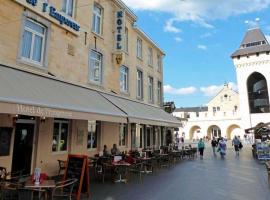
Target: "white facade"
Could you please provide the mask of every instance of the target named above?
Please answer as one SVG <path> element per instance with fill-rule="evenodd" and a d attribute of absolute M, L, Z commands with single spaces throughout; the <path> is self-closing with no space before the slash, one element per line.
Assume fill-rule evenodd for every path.
<path fill-rule="evenodd" d="M 208 102 L 207 107 L 199 108 L 201 107 L 193 108 L 182 108 L 178 109 L 172 114 L 175 116 L 182 119 L 184 118 L 188 120 L 186 121 L 183 120 L 183 127 L 179 129 L 180 135 L 184 136 L 186 140 L 187 139 L 197 139 L 205 137 L 211 138 L 221 136 L 230 139 L 235 135 L 243 137 L 244 132 L 241 128 L 240 122 L 241 122 L 239 110 L 239 102 L 238 93 L 233 90 L 226 84 L 222 90 L 212 99 Z"/>

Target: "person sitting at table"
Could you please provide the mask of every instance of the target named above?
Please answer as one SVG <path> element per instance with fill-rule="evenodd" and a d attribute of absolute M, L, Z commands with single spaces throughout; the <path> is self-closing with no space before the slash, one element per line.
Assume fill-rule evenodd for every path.
<path fill-rule="evenodd" d="M 120 153 L 119 149 L 118 149 L 116 144 L 113 144 L 113 148 L 111 150 L 111 154 L 114 155 L 120 155 Z"/>
<path fill-rule="evenodd" d="M 110 155 L 108 149 L 107 150 L 107 145 L 104 145 L 103 152 L 103 156 L 108 157 Z"/>

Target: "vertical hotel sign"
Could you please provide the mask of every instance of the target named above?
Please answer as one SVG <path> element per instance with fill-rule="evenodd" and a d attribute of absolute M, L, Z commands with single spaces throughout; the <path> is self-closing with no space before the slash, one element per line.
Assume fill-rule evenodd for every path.
<path fill-rule="evenodd" d="M 116 51 L 123 51 L 124 49 L 125 33 L 125 14 L 124 10 L 118 10 L 116 13 Z"/>

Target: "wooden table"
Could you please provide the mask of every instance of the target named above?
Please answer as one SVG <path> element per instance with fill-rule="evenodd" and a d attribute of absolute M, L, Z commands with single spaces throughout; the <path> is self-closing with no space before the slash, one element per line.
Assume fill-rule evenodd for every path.
<path fill-rule="evenodd" d="M 57 187 L 56 186 L 56 184 L 54 180 L 44 180 L 39 184 L 38 185 L 33 182 L 32 180 L 28 180 L 25 184 L 25 186 L 23 187 L 30 189 L 37 189 L 41 190 L 42 189 L 46 190 L 45 200 L 46 199 L 48 199 L 48 195 L 50 199 L 52 197 L 51 193 L 53 188 Z M 39 192 L 39 196 L 40 198 L 40 194 Z M 49 192 L 49 196 L 48 194 Z"/>

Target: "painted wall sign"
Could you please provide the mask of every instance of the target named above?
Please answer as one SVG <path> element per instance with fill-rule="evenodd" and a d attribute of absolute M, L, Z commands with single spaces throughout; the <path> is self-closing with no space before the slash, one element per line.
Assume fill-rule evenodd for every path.
<path fill-rule="evenodd" d="M 45 3 L 42 3 L 42 12 L 44 13 L 48 13 L 49 15 L 50 16 L 58 21 L 61 25 L 65 25 L 71 28 L 76 31 L 80 31 L 80 25 L 77 23 L 73 21 L 63 14 L 61 12 L 57 11 L 55 7 L 51 5 L 50 6 L 47 2 L 43 2 Z M 26 0 L 27 3 L 33 6 L 37 6 L 38 4 L 38 0 Z"/>
<path fill-rule="evenodd" d="M 63 111 L 49 108 L 45 108 L 34 106 L 30 106 L 19 104 L 17 104 L 17 113 L 20 114 L 36 116 L 56 118 L 62 118 L 60 117 L 71 118 L 72 116 L 72 112 Z"/>
<path fill-rule="evenodd" d="M 125 33 L 125 12 L 122 10 L 120 10 L 116 12 L 116 50 L 119 51 L 124 50 Z"/>

